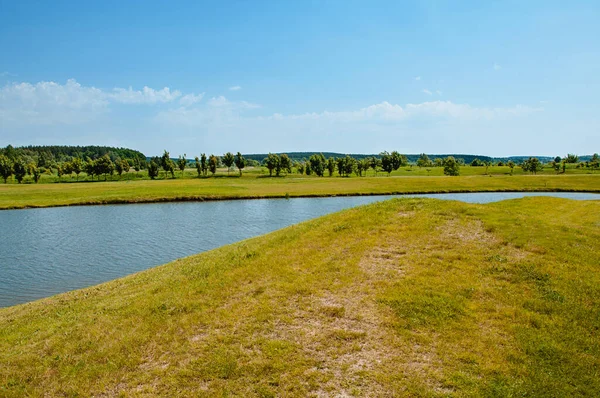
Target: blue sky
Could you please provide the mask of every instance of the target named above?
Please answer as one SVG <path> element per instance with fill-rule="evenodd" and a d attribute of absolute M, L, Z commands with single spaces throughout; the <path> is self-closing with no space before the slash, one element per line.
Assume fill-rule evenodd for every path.
<path fill-rule="evenodd" d="M 475 153 L 495 156 L 536 154 L 540 155 L 589 154 L 600 151 L 600 4 L 596 1 L 483 1 L 372 1 L 253 1 L 172 1 L 35 2 L 0 0 L 0 146 L 37 144 L 110 145 L 133 147 L 153 156 L 167 149 L 173 154 L 287 151 L 332 151 L 350 153 L 371 153 L 394 149 L 404 153 Z"/>

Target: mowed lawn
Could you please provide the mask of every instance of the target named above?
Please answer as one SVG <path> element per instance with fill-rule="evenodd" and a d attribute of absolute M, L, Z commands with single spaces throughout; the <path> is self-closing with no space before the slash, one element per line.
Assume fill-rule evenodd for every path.
<path fill-rule="evenodd" d="M 483 205 L 427 199 L 396 199 L 340 212 L 188 258 L 101 285 L 13 307 L 0 309 L 0 396 L 293 396 L 596 396 L 600 388 L 600 202 L 534 197 Z"/>
<path fill-rule="evenodd" d="M 88 204 L 128 203 L 185 200 L 198 200 L 312 196 L 453 192 L 502 191 L 577 191 L 600 192 L 600 174 L 532 175 L 501 175 L 485 176 L 479 175 L 454 177 L 442 176 L 398 176 L 358 177 L 345 178 L 335 177 L 307 177 L 291 176 L 277 178 L 273 177 L 250 175 L 239 178 L 233 173 L 230 177 L 145 180 L 129 180 L 97 182 L 34 184 L 0 184 L 0 209 Z"/>

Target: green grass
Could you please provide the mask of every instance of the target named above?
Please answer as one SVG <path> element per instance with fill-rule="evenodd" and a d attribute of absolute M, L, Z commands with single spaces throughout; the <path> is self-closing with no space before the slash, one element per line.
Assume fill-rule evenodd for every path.
<path fill-rule="evenodd" d="M 455 177 L 439 176 L 386 176 L 382 174 L 378 176 L 344 178 L 336 177 L 310 177 L 294 175 L 277 178 L 261 174 L 258 169 L 253 173 L 246 173 L 241 179 L 233 173 L 229 178 L 225 175 L 215 178 L 187 178 L 151 180 L 123 180 L 119 181 L 53 184 L 0 184 L 0 209 L 91 204 L 128 203 L 192 200 L 205 200 L 282 197 L 416 193 L 503 191 L 577 191 L 600 192 L 600 174 L 528 175 L 471 175 Z"/>
<path fill-rule="evenodd" d="M 596 396 L 600 388 L 600 262 L 600 203 L 536 197 L 482 205 L 422 199 L 393 200 L 344 211 L 181 260 L 105 284 L 0 310 L 0 396 L 115 396 L 332 396 L 345 394 L 359 396 Z"/>

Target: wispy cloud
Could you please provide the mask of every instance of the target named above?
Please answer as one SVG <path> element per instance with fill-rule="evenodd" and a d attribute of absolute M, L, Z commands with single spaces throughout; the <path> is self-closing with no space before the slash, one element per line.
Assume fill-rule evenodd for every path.
<path fill-rule="evenodd" d="M 201 101 L 204 96 L 205 92 L 200 94 L 187 94 L 180 98 L 179 103 L 184 106 L 190 106 L 197 103 Z"/>
<path fill-rule="evenodd" d="M 432 95 L 432 92 L 431 91 L 427 89 L 423 89 L 422 92 L 423 93 L 424 93 L 428 95 Z"/>
<path fill-rule="evenodd" d="M 496 70 L 500 70 L 502 68 L 501 65 L 497 64 L 499 63 L 494 63 L 493 65 L 493 69 Z"/>
<path fill-rule="evenodd" d="M 127 89 L 119 88 L 114 88 L 112 92 L 108 96 L 117 102 L 128 104 L 149 104 L 164 103 L 173 101 L 180 97 L 182 94 L 179 90 L 172 91 L 167 87 L 160 90 L 156 90 L 146 86 L 141 90 L 133 90 L 131 86 Z"/>
<path fill-rule="evenodd" d="M 229 86 L 229 90 L 232 91 L 236 91 L 241 90 L 242 87 L 238 85 L 230 87 Z"/>
<path fill-rule="evenodd" d="M 436 90 L 436 94 L 439 96 L 441 96 L 442 95 L 442 91 L 438 90 Z"/>
<path fill-rule="evenodd" d="M 4 72 L 0 72 L 0 77 L 15 77 L 18 75 L 9 72 L 7 71 L 2 71 Z"/>
<path fill-rule="evenodd" d="M 421 80 L 421 76 L 417 76 L 414 78 L 416 81 L 420 81 Z"/>

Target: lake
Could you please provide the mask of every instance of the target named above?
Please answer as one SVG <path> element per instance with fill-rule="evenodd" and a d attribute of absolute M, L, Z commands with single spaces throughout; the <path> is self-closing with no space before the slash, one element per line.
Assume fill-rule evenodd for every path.
<path fill-rule="evenodd" d="M 350 197 L 274 199 L 115 205 L 65 207 L 0 211 L 0 307 L 5 307 L 100 283 L 166 263 L 176 259 L 263 234 L 306 220 L 344 209 L 399 196 L 361 196 Z M 583 200 L 600 200 L 600 195 L 588 193 L 503 193 L 479 193 L 404 195 L 400 197 L 424 197 L 463 201 L 473 203 L 484 203 L 527 196 L 549 196 Z"/>

